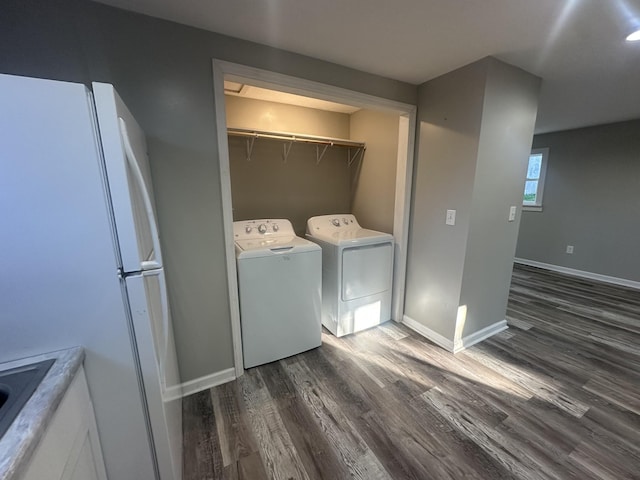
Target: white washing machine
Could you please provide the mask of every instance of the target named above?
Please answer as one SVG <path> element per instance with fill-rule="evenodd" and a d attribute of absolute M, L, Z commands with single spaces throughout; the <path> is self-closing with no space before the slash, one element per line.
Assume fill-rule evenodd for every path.
<path fill-rule="evenodd" d="M 238 276 L 244 367 L 250 368 L 294 355 L 321 345 L 321 292 L 322 258 L 320 246 L 296 236 L 290 222 L 285 219 L 262 219 L 234 222 L 234 231 Z"/>
<path fill-rule="evenodd" d="M 307 222 L 306 237 L 322 247 L 322 324 L 337 337 L 366 329 L 391 319 L 391 309 L 394 241 L 392 235 L 362 228 L 352 214 L 336 214 L 312 217 Z"/>

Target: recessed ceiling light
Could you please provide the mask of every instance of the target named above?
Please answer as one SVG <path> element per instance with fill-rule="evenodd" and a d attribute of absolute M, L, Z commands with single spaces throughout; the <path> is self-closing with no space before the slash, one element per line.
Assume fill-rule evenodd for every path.
<path fill-rule="evenodd" d="M 626 37 L 626 40 L 631 42 L 636 41 L 640 41 L 640 30 L 638 30 L 630 34 Z"/>

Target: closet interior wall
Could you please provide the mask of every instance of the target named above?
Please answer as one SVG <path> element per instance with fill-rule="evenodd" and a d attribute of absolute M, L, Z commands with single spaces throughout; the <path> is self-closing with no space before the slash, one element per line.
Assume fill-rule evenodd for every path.
<path fill-rule="evenodd" d="M 362 226 L 392 233 L 398 134 L 398 115 L 361 110 L 353 114 L 339 113 L 227 95 L 226 100 L 227 127 L 293 133 L 363 141 L 368 145 L 363 159 L 360 154 L 349 167 L 349 149 L 341 147 L 328 147 L 318 163 L 318 149 L 314 144 L 293 143 L 285 161 L 283 148 L 288 143 L 280 140 L 256 139 L 249 149 L 245 137 L 229 136 L 229 154 L 234 221 L 259 218 L 288 218 L 292 223 L 297 235 L 305 236 L 306 220 L 311 216 L 336 213 L 352 213 L 363 216 Z M 375 214 L 382 205 L 383 215 Z M 351 156 L 355 155 L 355 149 L 351 149 Z M 357 135 L 353 135 L 352 129 L 357 130 Z M 319 146 L 320 154 L 324 147 Z"/>
<path fill-rule="evenodd" d="M 357 178 L 353 185 L 351 211 L 356 217 L 361 225 L 367 228 L 393 234 L 398 149 L 399 135 L 399 114 L 368 110 L 360 110 L 350 115 L 350 130 L 352 138 L 366 143 L 367 148 L 364 162 L 360 163 L 356 172 Z"/>

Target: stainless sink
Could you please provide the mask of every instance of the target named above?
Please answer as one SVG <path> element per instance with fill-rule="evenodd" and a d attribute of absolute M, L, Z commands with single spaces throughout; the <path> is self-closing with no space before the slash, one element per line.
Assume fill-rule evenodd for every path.
<path fill-rule="evenodd" d="M 9 395 L 9 390 L 4 387 L 5 386 L 0 386 L 0 409 L 2 409 L 3 405 L 7 402 Z"/>
<path fill-rule="evenodd" d="M 0 371 L 0 438 L 6 432 L 24 405 L 29 399 L 55 361 L 54 359 L 44 361 Z"/>

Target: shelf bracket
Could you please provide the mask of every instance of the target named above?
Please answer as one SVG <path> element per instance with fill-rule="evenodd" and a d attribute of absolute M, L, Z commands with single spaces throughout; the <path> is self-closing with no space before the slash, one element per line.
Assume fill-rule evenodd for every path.
<path fill-rule="evenodd" d="M 317 160 L 316 165 L 319 165 L 320 162 L 324 156 L 326 152 L 329 145 L 333 146 L 333 143 L 328 144 L 325 144 L 321 154 L 319 145 L 316 145 L 316 154 Z"/>
<path fill-rule="evenodd" d="M 251 160 L 251 156 L 253 149 L 256 136 L 254 136 L 250 138 L 247 138 L 246 142 L 246 146 L 247 156 L 246 160 L 249 161 Z"/>
<path fill-rule="evenodd" d="M 362 159 L 364 152 L 365 148 L 363 147 L 358 147 L 355 152 L 352 158 L 351 153 L 351 148 L 348 148 L 348 156 L 349 158 L 348 163 L 348 167 L 352 167 L 351 166 L 354 162 L 358 156 L 358 154 L 360 154 Z"/>
<path fill-rule="evenodd" d="M 286 163 L 292 147 L 294 140 L 295 142 L 295 137 L 293 137 L 293 139 L 289 142 L 284 144 L 283 147 L 283 161 Z"/>

